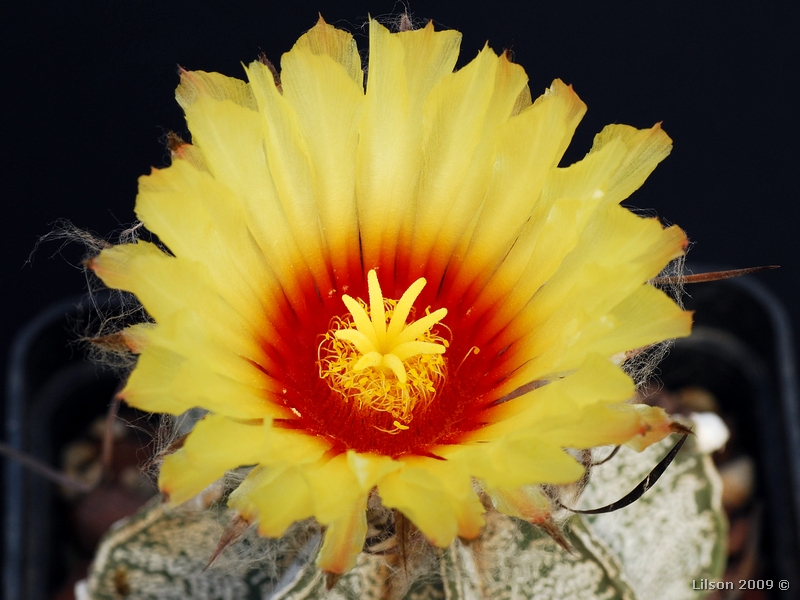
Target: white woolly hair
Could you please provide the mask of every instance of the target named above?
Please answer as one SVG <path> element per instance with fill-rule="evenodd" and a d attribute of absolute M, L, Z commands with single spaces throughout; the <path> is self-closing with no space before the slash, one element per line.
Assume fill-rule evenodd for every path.
<path fill-rule="evenodd" d="M 658 366 L 674 344 L 674 340 L 666 340 L 659 343 L 627 353 L 627 357 L 622 366 L 636 384 L 639 391 L 656 375 Z M 679 307 L 683 308 L 684 284 L 684 275 L 685 255 L 672 261 L 661 271 L 656 279 L 668 279 L 669 283 L 655 285 L 672 298 Z"/>

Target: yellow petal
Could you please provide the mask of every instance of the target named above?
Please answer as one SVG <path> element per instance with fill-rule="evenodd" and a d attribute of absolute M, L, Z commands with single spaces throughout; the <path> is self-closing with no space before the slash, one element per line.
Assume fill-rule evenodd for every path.
<path fill-rule="evenodd" d="M 295 296 L 299 295 L 298 267 L 305 264 L 304 255 L 279 198 L 264 148 L 266 142 L 262 116 L 257 112 L 230 102 L 202 96 L 185 109 L 194 142 L 201 150 L 210 173 L 203 176 L 176 163 L 168 169 L 154 173 L 158 178 L 142 179 L 136 212 L 147 225 L 157 231 L 176 254 L 195 252 L 220 277 L 230 278 L 239 269 L 245 283 L 275 298 L 280 288 Z M 197 223 L 187 222 L 186 213 L 203 220 Z M 267 314 L 278 302 L 266 303 Z M 213 235 L 222 236 L 218 248 Z"/>
<path fill-rule="evenodd" d="M 325 526 L 338 521 L 353 523 L 354 506 L 361 506 L 365 501 L 370 491 L 361 489 L 354 474 L 349 465 L 346 454 L 340 454 L 329 460 L 321 460 L 305 469 L 305 474 L 315 499 L 315 519 Z"/>
<path fill-rule="evenodd" d="M 479 220 L 469 240 L 464 239 L 464 263 L 470 263 L 470 269 L 459 276 L 463 286 L 480 271 L 494 266 L 506 253 L 529 216 L 541 194 L 546 175 L 557 166 L 576 127 L 585 110 L 585 106 L 571 88 L 556 80 L 543 96 L 530 107 L 501 126 L 492 180 L 489 184 Z"/>
<path fill-rule="evenodd" d="M 308 49 L 314 55 L 330 57 L 336 63 L 340 65 L 357 86 L 363 86 L 364 76 L 361 63 L 361 59 L 357 45 L 353 37 L 350 33 L 336 28 L 326 23 L 321 15 L 316 25 L 310 30 L 301 36 L 295 44 L 293 50 Z"/>
<path fill-rule="evenodd" d="M 446 202 L 452 192 L 434 188 L 430 190 L 429 200 L 418 202 L 416 226 L 419 230 L 411 244 L 413 254 L 411 267 L 413 276 L 422 268 L 419 261 L 424 259 L 427 263 L 424 268 L 431 280 L 439 280 L 447 268 L 460 240 L 468 240 L 473 229 L 495 167 L 498 141 L 502 134 L 500 125 L 519 112 L 516 100 L 527 95 L 526 107 L 530 105 L 530 92 L 525 84 L 527 77 L 522 68 L 510 62 L 504 53 L 498 60 L 495 72 L 495 86 L 494 93 L 483 117 L 484 126 L 481 135 L 481 140 L 473 152 L 468 166 L 450 203 Z M 454 129 L 451 133 L 446 127 L 442 131 L 436 130 L 436 137 L 431 136 L 429 142 L 438 140 L 439 136 L 460 136 Z M 426 168 L 421 184 L 425 185 L 432 176 Z M 465 110 L 472 106 L 470 99 L 464 99 Z M 442 113 L 451 108 L 446 104 L 441 104 Z M 456 123 L 453 128 L 465 127 L 465 123 Z M 480 56 L 489 57 L 488 51 L 484 51 Z M 442 193 L 442 197 L 432 197 L 434 193 Z M 444 113 L 436 118 L 447 118 Z M 452 101 L 452 96 L 447 96 L 448 101 Z M 424 186 L 420 194 L 425 194 Z M 429 249 L 428 243 L 434 244 Z"/>
<path fill-rule="evenodd" d="M 128 403 L 142 410 L 178 415 L 192 408 L 201 407 L 227 416 L 239 418 L 288 417 L 288 411 L 277 403 L 270 401 L 271 393 L 259 390 L 208 369 L 205 365 L 193 361 L 157 346 L 144 349 L 134 370 L 119 395 Z"/>
<path fill-rule="evenodd" d="M 625 350 L 641 348 L 666 339 L 674 339 L 690 335 L 691 331 L 693 313 L 681 310 L 666 294 L 648 285 L 639 289 L 611 310 L 610 316 L 616 323 L 615 329 L 591 344 L 587 351 L 608 356 Z"/>
<path fill-rule="evenodd" d="M 532 434 L 508 434 L 490 444 L 481 444 L 462 449 L 459 453 L 459 459 L 469 466 L 470 473 L 483 481 L 491 488 L 499 487 L 510 488 L 533 484 L 567 484 L 577 481 L 584 474 L 584 468 L 563 450 L 561 432 L 566 428 L 558 426 L 558 421 L 569 421 L 569 417 L 565 416 L 561 419 L 551 419 L 550 424 L 555 431 L 537 437 Z M 548 423 L 544 423 L 542 428 L 547 429 Z"/>
<path fill-rule="evenodd" d="M 630 377 L 608 359 L 597 355 L 589 355 L 581 366 L 575 371 L 548 384 L 538 388 L 522 396 L 503 403 L 485 411 L 485 418 L 493 422 L 499 431 L 525 430 L 542 422 L 551 416 L 560 414 L 573 415 L 575 419 L 579 419 L 579 412 L 587 406 L 616 404 L 630 399 L 635 394 L 635 386 Z M 480 436 L 495 429 L 478 430 L 465 439 L 485 439 Z"/>
<path fill-rule="evenodd" d="M 402 464 L 393 460 L 389 457 L 370 453 L 359 453 L 349 450 L 346 454 L 348 464 L 359 486 L 362 491 L 368 491 L 374 486 L 387 474 L 401 468 Z"/>
<path fill-rule="evenodd" d="M 642 424 L 641 433 L 625 444 L 639 453 L 651 445 L 660 441 L 673 432 L 672 427 L 673 421 L 665 411 L 661 408 L 638 404 L 632 406 L 636 411 L 642 420 Z"/>
<path fill-rule="evenodd" d="M 389 470 L 393 469 L 390 458 L 367 455 L 359 457 L 351 452 L 337 456 L 327 462 L 308 468 L 305 472 L 315 500 L 314 515 L 317 521 L 326 526 L 325 540 L 317 560 L 318 567 L 329 572 L 342 573 L 352 568 L 364 545 L 367 529 L 366 511 L 368 497 L 376 481 Z M 359 466 L 360 478 L 353 469 L 354 463 Z"/>
<path fill-rule="evenodd" d="M 215 72 L 193 71 L 181 70 L 181 81 L 176 91 L 176 98 L 181 107 L 185 110 L 202 97 L 208 97 L 219 101 L 228 100 L 251 110 L 256 110 L 257 106 L 255 99 L 248 85 L 239 79 L 228 77 Z"/>
<path fill-rule="evenodd" d="M 686 236 L 677 228 L 662 229 L 658 219 L 644 219 L 617 205 L 609 205 L 597 211 L 582 233 L 581 242 L 565 259 L 555 275 L 534 299 L 525 311 L 535 318 L 524 321 L 530 326 L 537 327 L 556 311 L 567 312 L 578 304 L 586 312 L 604 307 L 611 308 L 635 289 L 654 276 L 671 260 L 683 254 Z M 620 287 L 607 280 L 601 281 L 603 289 L 597 289 L 600 276 L 615 278 L 611 281 L 622 283 Z"/>
<path fill-rule="evenodd" d="M 538 487 L 528 486 L 524 487 L 507 489 L 503 488 L 494 488 L 487 491 L 495 507 L 498 511 L 510 516 L 516 517 L 532 523 L 541 523 L 547 520 L 551 513 L 551 503 L 541 492 Z"/>
<path fill-rule="evenodd" d="M 473 165 L 473 159 L 480 143 L 485 141 L 493 126 L 509 118 L 513 100 L 527 79 L 522 68 L 511 68 L 505 57 L 498 57 L 486 46 L 477 57 L 461 69 L 442 78 L 426 99 L 423 113 L 422 168 L 415 220 L 414 236 L 411 245 L 413 256 L 412 261 L 424 264 L 442 229 L 448 230 L 447 235 L 452 238 L 455 224 L 448 216 L 453 213 L 453 218 L 460 221 L 459 227 L 462 231 L 478 206 L 462 206 L 455 210 L 453 205 Z M 503 75 L 503 85 L 498 89 L 498 79 Z"/>
<path fill-rule="evenodd" d="M 314 513 L 314 501 L 311 488 L 304 475 L 302 468 L 288 465 L 254 469 L 245 480 L 229 497 L 228 505 L 239 512 L 244 519 L 250 521 L 258 521 L 258 530 L 260 534 L 269 537 L 280 537 L 293 522 L 311 517 Z"/>
<path fill-rule="evenodd" d="M 644 427 L 642 420 L 628 405 L 619 403 L 633 396 L 635 387 L 631 379 L 607 359 L 593 355 L 574 373 L 486 411 L 483 417 L 493 423 L 466 435 L 463 440 L 464 448 L 457 451 L 458 459 L 469 465 L 470 472 L 483 480 L 492 488 L 511 489 L 518 486 L 542 483 L 570 483 L 580 478 L 585 469 L 566 452 L 562 448 L 585 448 L 597 445 L 624 443 L 642 432 Z"/>
<path fill-rule="evenodd" d="M 557 434 L 560 442 L 567 447 L 585 449 L 606 445 L 617 445 L 626 443 L 642 431 L 642 417 L 628 404 L 613 406 L 598 406 L 585 408 L 581 413 L 580 421 L 560 429 Z"/>
<path fill-rule="evenodd" d="M 605 196 L 610 176 L 623 160 L 626 150 L 624 143 L 618 140 L 568 167 L 550 170 L 545 180 L 541 199 L 534 208 L 536 215 L 527 222 L 513 247 L 476 301 L 479 306 L 493 306 L 492 322 L 487 327 L 487 335 L 493 335 L 501 322 L 504 326 L 528 303 L 530 299 L 555 273 L 564 259 L 577 244 L 586 224 Z"/>
<path fill-rule="evenodd" d="M 409 458 L 401 469 L 387 474 L 378 482 L 378 491 L 385 506 L 398 509 L 412 521 L 435 546 L 447 547 L 457 535 L 468 539 L 476 537 L 484 523 L 482 515 L 483 508 L 472 486 L 469 473 L 459 464 L 431 459 Z"/>
<path fill-rule="evenodd" d="M 258 103 L 267 162 L 275 192 L 292 235 L 297 240 L 303 240 L 298 246 L 306 265 L 313 276 L 318 289 L 329 291 L 333 286 L 328 266 L 330 262 L 328 250 L 320 225 L 315 197 L 313 173 L 306 144 L 302 137 L 297 113 L 275 86 L 273 73 L 261 62 L 252 62 L 247 69 L 247 74 Z"/>
<path fill-rule="evenodd" d="M 631 193 L 638 189 L 653 170 L 670 152 L 672 148 L 672 141 L 661 128 L 659 123 L 649 130 L 641 130 L 625 125 L 616 124 L 605 127 L 602 132 L 595 137 L 592 153 L 598 151 L 607 144 L 615 140 L 622 140 L 629 149 L 629 154 L 622 166 L 614 174 L 610 182 L 608 193 L 609 201 L 617 203 L 629 197 Z"/>
<path fill-rule="evenodd" d="M 342 574 L 347 572 L 355 566 L 357 558 L 364 546 L 367 530 L 366 508 L 367 502 L 367 496 L 363 495 L 359 501 L 350 506 L 350 510 L 348 514 L 330 523 L 325 532 L 324 542 L 316 560 L 317 565 L 322 571 Z"/>
<path fill-rule="evenodd" d="M 268 375 L 259 365 L 269 359 L 262 352 L 254 349 L 251 356 L 243 356 L 223 346 L 213 344 L 213 336 L 198 315 L 190 309 L 184 308 L 175 311 L 167 317 L 162 318 L 158 324 L 147 331 L 148 347 L 157 347 L 166 349 L 184 357 L 190 362 L 231 379 L 245 384 L 257 390 L 263 389 L 275 392 L 280 391 L 284 384 Z"/>
<path fill-rule="evenodd" d="M 331 443 L 322 437 L 310 435 L 305 432 L 275 427 L 271 427 L 266 438 L 266 444 L 258 462 L 263 465 L 274 465 L 279 466 L 285 463 L 297 465 L 308 465 L 317 463 L 325 453 L 331 449 Z"/>
<path fill-rule="evenodd" d="M 361 116 L 364 101 L 363 74 L 357 47 L 350 34 L 336 29 L 320 20 L 312 30 L 300 38 L 291 51 L 283 56 L 281 77 L 284 97 L 297 116 L 297 123 L 309 161 L 319 222 L 326 239 L 334 271 L 345 272 L 358 250 L 358 238 L 355 197 L 355 177 L 356 155 L 359 140 L 357 124 Z"/>
<path fill-rule="evenodd" d="M 263 450 L 266 437 L 263 423 L 236 421 L 220 415 L 209 414 L 197 423 L 185 442 L 184 446 L 176 452 L 165 457 L 159 476 L 159 487 L 168 497 L 170 504 L 179 504 L 195 496 L 207 486 L 221 477 L 228 470 L 242 466 L 256 463 Z"/>
<path fill-rule="evenodd" d="M 356 167 L 356 186 L 358 214 L 365 265 L 371 267 L 379 265 L 382 254 L 387 262 L 393 260 L 402 225 L 413 215 L 414 193 L 418 185 L 421 162 L 419 149 L 422 136 L 421 109 L 426 97 L 442 77 L 451 72 L 456 62 L 461 35 L 454 31 L 435 32 L 431 23 L 423 29 L 393 35 L 373 19 L 370 23 L 370 43 L 368 77 L 364 111 L 359 128 L 359 140 Z"/>
<path fill-rule="evenodd" d="M 512 345 L 505 358 L 505 368 L 511 371 L 517 369 L 516 376 L 529 381 L 539 379 L 547 373 L 573 369 L 582 361 L 594 340 L 618 330 L 620 313 L 614 313 L 615 308 L 670 261 L 683 253 L 685 245 L 684 233 L 675 227 L 662 230 L 658 220 L 640 218 L 616 205 L 607 205 L 597 212 L 582 236 L 581 244 L 566 258 L 556 274 L 535 296 L 495 342 L 498 347 Z M 686 318 L 678 311 L 672 311 L 670 319 L 677 320 L 672 330 L 685 331 Z M 658 309 L 659 302 L 651 295 L 649 300 L 657 302 L 653 309 Z"/>
<path fill-rule="evenodd" d="M 163 322 L 178 311 L 190 310 L 196 313 L 205 333 L 216 343 L 257 363 L 264 357 L 260 342 L 262 331 L 256 326 L 264 320 L 258 316 L 256 310 L 248 310 L 246 314 L 239 314 L 221 295 L 217 285 L 213 282 L 204 266 L 194 261 L 167 256 L 152 243 L 141 242 L 116 246 L 103 251 L 89 263 L 91 268 L 108 286 L 134 293 L 157 322 Z M 270 341 L 278 343 L 275 335 Z"/>

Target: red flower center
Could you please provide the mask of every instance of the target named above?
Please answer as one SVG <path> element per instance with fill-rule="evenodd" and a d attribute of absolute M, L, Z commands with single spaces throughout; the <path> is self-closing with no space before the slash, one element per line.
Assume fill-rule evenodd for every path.
<path fill-rule="evenodd" d="M 484 423 L 480 413 L 498 397 L 493 391 L 503 378 L 486 376 L 497 369 L 503 352 L 486 352 L 474 344 L 480 327 L 461 303 L 441 307 L 441 290 L 423 290 L 425 279 L 418 279 L 401 292 L 399 300 L 385 298 L 373 270 L 368 276 L 369 284 L 356 291 L 355 298 L 345 294 L 323 303 L 319 309 L 304 311 L 303 318 L 287 324 L 283 332 L 288 340 L 292 340 L 290 352 L 279 353 L 272 348 L 270 353 L 283 373 L 268 373 L 285 383 L 284 404 L 297 417 L 278 422 L 283 427 L 303 430 L 312 435 L 320 435 L 332 442 L 336 453 L 349 449 L 397 457 L 405 454 L 432 455 L 431 446 L 454 443 L 466 432 L 475 430 Z M 311 301 L 321 296 L 314 289 Z"/>

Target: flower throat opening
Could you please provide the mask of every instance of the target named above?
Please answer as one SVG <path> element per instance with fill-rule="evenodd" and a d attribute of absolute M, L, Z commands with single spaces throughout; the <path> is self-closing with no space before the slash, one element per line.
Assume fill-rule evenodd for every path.
<path fill-rule="evenodd" d="M 447 310 L 443 308 L 429 313 L 415 321 L 413 304 L 427 282 L 423 277 L 414 282 L 398 301 L 384 298 L 374 269 L 368 272 L 369 303 L 344 295 L 342 299 L 349 312 L 342 317 L 334 317 L 318 349 L 318 362 L 320 377 L 347 402 L 354 402 L 359 411 L 376 411 L 390 413 L 394 419 L 392 430 L 382 430 L 394 434 L 407 429 L 416 408 L 429 406 L 445 377 L 445 360 L 443 356 L 448 346 L 447 341 L 430 330 L 446 316 Z"/>

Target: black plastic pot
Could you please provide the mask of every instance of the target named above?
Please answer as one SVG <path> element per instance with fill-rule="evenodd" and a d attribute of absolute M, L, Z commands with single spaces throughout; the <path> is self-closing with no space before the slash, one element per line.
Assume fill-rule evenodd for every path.
<path fill-rule="evenodd" d="M 61 451 L 68 442 L 83 433 L 89 423 L 106 412 L 119 383 L 114 375 L 87 360 L 84 348 L 76 343 L 81 326 L 97 317 L 87 299 L 73 299 L 54 305 L 23 328 L 14 340 L 7 375 L 6 444 L 50 465 L 56 465 Z M 6 459 L 5 463 L 4 508 L 3 598 L 7 600 L 44 600 L 66 577 L 65 545 L 68 534 L 66 508 L 55 492 L 53 484 L 26 470 L 19 463 Z"/>
<path fill-rule="evenodd" d="M 704 387 L 718 397 L 724 410 L 736 413 L 744 425 L 742 442 L 758 461 L 759 491 L 764 503 L 764 533 L 761 547 L 765 576 L 791 583 L 788 592 L 773 590 L 773 597 L 783 599 L 800 598 L 800 413 L 791 330 L 784 309 L 766 289 L 752 278 L 690 286 L 687 307 L 696 311 L 695 333 L 691 338 L 679 341 L 661 365 L 659 377 L 666 387 L 677 389 L 689 385 Z M 14 342 L 8 371 L 6 443 L 53 465 L 61 449 L 99 415 L 105 412 L 119 382 L 113 374 L 90 363 L 75 342 L 78 324 L 94 317 L 91 305 L 86 300 L 62 302 L 46 311 L 22 330 Z M 64 562 L 65 514 L 51 484 L 24 470 L 19 464 L 6 460 L 4 491 L 4 528 L 3 596 L 4 600 L 45 600 L 64 579 L 66 571 Z"/>

